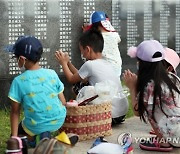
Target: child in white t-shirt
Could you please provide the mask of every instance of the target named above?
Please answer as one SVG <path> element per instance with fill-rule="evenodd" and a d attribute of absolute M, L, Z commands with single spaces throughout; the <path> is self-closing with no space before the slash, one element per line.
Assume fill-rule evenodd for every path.
<path fill-rule="evenodd" d="M 114 72 L 111 64 L 107 61 L 103 59 L 102 58 L 102 54 L 103 46 L 104 42 L 102 34 L 99 31 L 95 30 L 90 30 L 83 33 L 79 40 L 79 46 L 81 53 L 82 57 L 83 57 L 88 60 L 81 66 L 79 70 L 75 68 L 73 64 L 70 62 L 68 54 L 66 54 L 61 51 L 56 51 L 55 55 L 57 60 L 61 65 L 63 69 L 63 71 L 66 77 L 67 81 L 73 84 L 80 82 L 84 82 L 83 83 L 88 81 L 90 86 L 95 86 L 96 83 L 99 83 L 105 81 L 111 81 L 116 84 L 118 88 L 118 92 L 122 94 L 122 87 L 118 76 L 116 76 L 115 72 Z M 118 100 L 113 98 L 112 103 L 112 124 L 119 124 L 123 121 L 128 110 L 128 101 L 126 97 L 123 98 Z"/>

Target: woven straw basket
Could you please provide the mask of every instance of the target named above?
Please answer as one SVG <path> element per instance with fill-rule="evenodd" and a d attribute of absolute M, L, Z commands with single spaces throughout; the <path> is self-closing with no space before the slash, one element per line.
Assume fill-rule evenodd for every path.
<path fill-rule="evenodd" d="M 67 116 L 64 124 L 61 130 L 65 131 L 67 133 L 74 133 L 79 135 L 79 137 L 80 141 L 95 138 L 99 136 L 107 136 L 112 134 L 112 130 L 111 123 L 112 122 L 111 115 L 111 103 L 109 102 L 105 103 L 93 105 L 90 105 L 74 107 L 67 107 Z"/>

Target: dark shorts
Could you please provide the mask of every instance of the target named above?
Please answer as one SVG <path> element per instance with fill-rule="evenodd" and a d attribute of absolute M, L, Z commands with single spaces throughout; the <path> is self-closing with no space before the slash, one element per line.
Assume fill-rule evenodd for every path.
<path fill-rule="evenodd" d="M 24 130 L 22 126 L 22 122 L 20 122 L 18 126 L 18 135 L 22 135 L 27 136 L 28 135 Z"/>
<path fill-rule="evenodd" d="M 125 116 L 126 115 L 115 118 L 112 118 L 112 126 L 120 124 L 125 121 Z"/>

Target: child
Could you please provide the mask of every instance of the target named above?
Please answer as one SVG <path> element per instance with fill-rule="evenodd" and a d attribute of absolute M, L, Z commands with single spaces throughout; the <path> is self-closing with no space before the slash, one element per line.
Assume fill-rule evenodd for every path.
<path fill-rule="evenodd" d="M 11 122 L 11 136 L 23 135 L 28 136 L 29 140 L 37 135 L 55 131 L 61 127 L 64 122 L 66 115 L 66 109 L 64 105 L 66 101 L 63 94 L 64 86 L 57 75 L 54 70 L 41 68 L 39 63 L 43 50 L 42 43 L 41 45 L 40 41 L 33 36 L 20 36 L 14 45 L 9 46 L 9 52 L 14 52 L 19 68 L 24 68 L 25 70 L 23 73 L 14 78 L 13 82 L 12 82 L 8 96 L 12 100 L 10 118 Z M 24 112 L 24 117 L 18 127 L 21 106 Z"/>
<path fill-rule="evenodd" d="M 111 63 L 118 77 L 122 76 L 121 75 L 122 63 L 122 61 L 120 53 L 118 46 L 121 40 L 119 35 L 112 26 L 109 20 L 109 19 L 105 13 L 101 11 L 96 11 L 92 13 L 90 17 L 90 23 L 89 25 L 85 25 L 82 27 L 84 32 L 85 31 L 91 29 L 95 29 L 101 31 L 102 35 L 104 39 L 104 46 L 102 54 L 102 58 L 106 60 Z"/>
<path fill-rule="evenodd" d="M 169 48 L 165 48 L 165 56 L 163 61 L 163 65 L 164 65 L 166 70 L 169 72 L 176 74 L 176 69 L 180 62 L 180 59 L 178 55 L 174 50 Z M 151 133 L 149 134 L 156 135 L 153 129 L 149 132 Z"/>
<path fill-rule="evenodd" d="M 176 73 L 176 69 L 180 62 L 180 59 L 178 55 L 174 50 L 169 48 L 165 48 L 165 52 L 164 63 L 165 67 L 169 73 L 170 72 L 177 74 Z"/>
<path fill-rule="evenodd" d="M 124 80 L 126 85 L 130 90 L 131 98 L 134 111 L 135 115 L 139 116 L 144 121 L 148 120 L 153 128 L 157 136 L 155 139 L 154 137 L 152 141 L 147 141 L 140 143 L 140 148 L 144 150 L 159 151 L 167 152 L 173 149 L 172 145 L 180 148 L 180 142 L 175 142 L 175 139 L 179 139 L 180 135 L 180 90 L 179 92 L 180 81 L 176 75 L 171 73 L 168 73 L 163 64 L 163 62 L 165 51 L 161 44 L 155 40 L 150 40 L 148 41 L 144 41 L 140 44 L 139 44 L 137 48 L 130 48 L 132 57 L 137 57 L 138 61 L 138 65 L 139 67 L 137 76 L 129 70 L 126 70 L 123 75 Z"/>
<path fill-rule="evenodd" d="M 78 71 L 74 66 L 69 60 L 69 56 L 61 51 L 56 51 L 55 55 L 57 60 L 62 66 L 65 75 L 68 81 L 69 82 L 73 84 L 82 81 L 86 82 L 87 80 L 91 86 L 95 86 L 95 84 L 104 81 L 108 80 L 112 81 L 117 85 L 118 85 L 119 92 L 123 93 L 122 92 L 122 89 L 119 78 L 116 76 L 114 71 L 113 70 L 111 65 L 106 60 L 102 59 L 102 53 L 104 41 L 102 35 L 99 31 L 94 30 L 91 30 L 84 32 L 80 38 L 79 42 L 79 46 L 81 53 L 87 60 L 81 67 Z M 112 104 L 112 115 L 113 119 L 116 118 L 120 120 L 116 123 L 121 123 L 123 119 L 121 118 L 127 113 L 128 107 L 128 102 L 126 98 L 125 98 L 118 102 L 119 101 L 113 101 Z"/>

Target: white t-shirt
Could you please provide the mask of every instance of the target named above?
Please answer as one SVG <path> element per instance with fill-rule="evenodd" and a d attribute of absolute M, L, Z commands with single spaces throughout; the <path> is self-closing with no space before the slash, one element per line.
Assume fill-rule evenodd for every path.
<path fill-rule="evenodd" d="M 119 76 L 121 75 L 122 65 L 122 61 L 120 53 L 118 46 L 118 42 L 119 44 L 121 40 L 119 34 L 116 32 L 102 32 L 102 33 L 104 40 L 104 46 L 102 54 L 103 55 L 103 59 L 104 59 L 111 63 L 117 75 Z"/>
<path fill-rule="evenodd" d="M 93 86 L 97 83 L 107 80 L 110 80 L 118 84 L 120 83 L 120 82 L 119 78 L 115 75 L 115 73 L 110 63 L 105 60 L 101 59 L 98 59 L 94 60 L 89 60 L 84 63 L 81 67 L 78 72 L 81 78 L 83 79 L 88 78 L 89 83 Z"/>
<path fill-rule="evenodd" d="M 108 80 L 113 81 L 117 86 L 118 84 L 118 90 L 121 94 L 122 92 L 122 88 L 120 80 L 118 76 L 117 76 L 110 63 L 103 59 L 98 59 L 94 60 L 89 60 L 84 63 L 81 67 L 78 72 L 80 76 L 82 79 L 86 79 L 87 78 L 91 86 L 95 86 L 95 84 L 100 82 Z M 128 102 L 126 98 L 122 98 L 120 99 L 114 98 L 112 101 L 112 117 L 114 118 L 122 116 L 126 114 L 128 110 Z"/>

